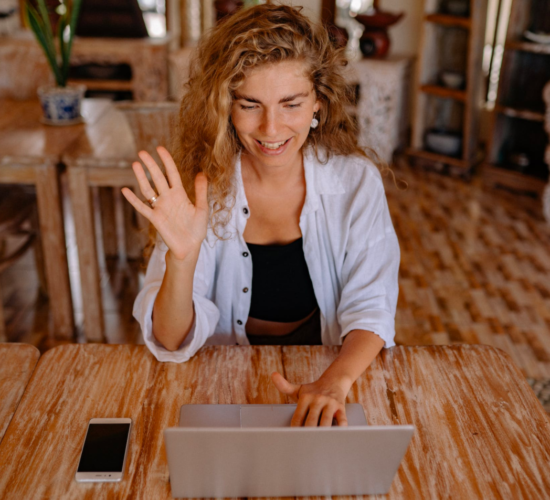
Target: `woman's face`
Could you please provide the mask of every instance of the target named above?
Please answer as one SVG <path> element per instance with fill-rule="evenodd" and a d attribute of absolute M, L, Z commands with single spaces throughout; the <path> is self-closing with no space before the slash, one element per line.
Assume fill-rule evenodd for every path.
<path fill-rule="evenodd" d="M 298 154 L 308 135 L 314 113 L 319 110 L 320 105 L 316 98 L 312 83 L 305 75 L 304 62 L 288 61 L 260 67 L 251 71 L 236 91 L 231 113 L 232 121 L 241 142 L 253 161 L 258 162 L 267 167 L 285 166 L 299 158 Z"/>

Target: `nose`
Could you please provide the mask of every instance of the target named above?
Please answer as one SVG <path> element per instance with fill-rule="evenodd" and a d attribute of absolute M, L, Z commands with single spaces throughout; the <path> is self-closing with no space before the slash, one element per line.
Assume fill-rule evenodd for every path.
<path fill-rule="evenodd" d="M 262 134 L 264 134 L 266 138 L 277 138 L 278 131 L 280 127 L 280 118 L 276 109 L 266 109 L 263 114 L 261 126 L 261 130 Z"/>

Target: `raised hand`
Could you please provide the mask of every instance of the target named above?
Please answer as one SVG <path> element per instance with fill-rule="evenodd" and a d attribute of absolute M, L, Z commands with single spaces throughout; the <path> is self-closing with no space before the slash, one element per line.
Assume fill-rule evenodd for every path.
<path fill-rule="evenodd" d="M 146 175 L 142 165 L 138 162 L 133 163 L 132 167 L 139 184 L 142 195 L 148 200 L 155 199 L 150 206 L 142 201 L 128 188 L 122 188 L 122 194 L 135 209 L 152 223 L 168 247 L 173 257 L 179 260 L 183 260 L 188 256 L 198 253 L 201 244 L 206 236 L 208 220 L 207 183 L 206 176 L 200 172 L 196 177 L 195 182 L 196 204 L 192 204 L 186 193 L 176 166 L 169 152 L 164 147 L 158 147 L 157 151 L 165 166 L 168 181 L 151 155 L 144 151 L 139 152 L 139 156 L 148 170 L 156 188 L 156 193 Z"/>

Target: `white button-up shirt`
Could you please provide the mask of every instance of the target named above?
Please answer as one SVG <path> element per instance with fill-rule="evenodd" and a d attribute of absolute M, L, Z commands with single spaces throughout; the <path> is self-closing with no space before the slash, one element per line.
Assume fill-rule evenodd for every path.
<path fill-rule="evenodd" d="M 399 245 L 391 220 L 379 171 L 369 160 L 354 156 L 334 156 L 325 164 L 319 162 L 310 152 L 304 155 L 306 195 L 299 222 L 303 240 L 303 249 L 321 316 L 321 336 L 324 345 L 341 345 L 345 335 L 356 329 L 372 331 L 383 339 L 386 347 L 394 346 L 394 322 L 398 292 Z M 218 240 L 209 227 L 207 236 L 201 246 L 193 282 L 193 296 L 195 319 L 190 332 L 177 351 L 168 351 L 154 337 L 152 329 L 152 310 L 166 270 L 165 257 L 168 247 L 159 239 L 151 256 L 143 288 L 135 301 L 133 313 L 141 326 L 145 343 L 159 361 L 185 362 L 204 345 L 249 345 L 245 329 L 251 303 L 253 263 L 243 235 L 250 212 L 242 180 L 240 158 L 237 158 L 234 179 L 236 187 L 235 202 L 225 233 L 230 239 Z M 251 293 L 243 293 L 245 287 Z"/>

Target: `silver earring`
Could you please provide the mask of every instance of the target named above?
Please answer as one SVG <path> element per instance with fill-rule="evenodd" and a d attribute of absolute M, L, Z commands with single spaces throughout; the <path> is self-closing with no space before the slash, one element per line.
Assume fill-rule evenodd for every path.
<path fill-rule="evenodd" d="M 319 123 L 318 119 L 314 116 L 311 123 L 311 128 L 315 129 L 319 124 Z"/>

